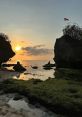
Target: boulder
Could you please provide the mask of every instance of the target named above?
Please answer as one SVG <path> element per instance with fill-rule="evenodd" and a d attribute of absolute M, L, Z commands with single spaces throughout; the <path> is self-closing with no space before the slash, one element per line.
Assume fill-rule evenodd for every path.
<path fill-rule="evenodd" d="M 61 37 L 57 39 L 56 38 L 56 42 L 54 48 L 54 55 L 55 53 L 54 57 L 55 55 L 54 60 L 57 68 L 74 68 L 79 69 L 77 68 L 81 69 L 82 67 L 82 40 L 72 38 L 71 36 L 65 35 Z"/>
<path fill-rule="evenodd" d="M 26 70 L 20 63 L 21 62 L 16 62 L 18 63 L 14 65 L 13 69 L 18 72 L 22 72 Z"/>

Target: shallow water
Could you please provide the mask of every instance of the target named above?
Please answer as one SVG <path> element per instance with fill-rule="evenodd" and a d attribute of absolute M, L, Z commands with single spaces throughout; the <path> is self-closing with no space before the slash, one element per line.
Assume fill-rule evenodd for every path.
<path fill-rule="evenodd" d="M 49 62 L 47 61 L 22 61 L 20 62 L 26 69 L 27 70 L 23 73 L 14 72 L 10 71 L 0 71 L 0 77 L 3 78 L 10 78 L 19 79 L 28 80 L 34 78 L 34 79 L 38 79 L 45 80 L 49 78 L 54 78 L 54 72 L 55 72 L 54 68 L 50 70 L 47 70 L 43 69 L 43 67 L 42 66 L 47 63 Z M 34 69 L 30 66 L 36 66 L 34 65 L 38 66 L 38 69 Z M 17 62 L 14 61 L 12 61 L 8 63 L 12 63 L 12 64 Z M 7 69 L 12 69 L 12 67 L 11 67 Z"/>

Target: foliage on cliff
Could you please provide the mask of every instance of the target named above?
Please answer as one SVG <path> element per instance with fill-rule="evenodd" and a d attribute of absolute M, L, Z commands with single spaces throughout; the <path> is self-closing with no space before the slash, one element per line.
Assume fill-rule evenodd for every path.
<path fill-rule="evenodd" d="M 63 30 L 63 35 L 67 35 L 73 38 L 74 39 L 81 40 L 82 38 L 82 28 L 75 24 L 71 25 L 67 25 Z"/>

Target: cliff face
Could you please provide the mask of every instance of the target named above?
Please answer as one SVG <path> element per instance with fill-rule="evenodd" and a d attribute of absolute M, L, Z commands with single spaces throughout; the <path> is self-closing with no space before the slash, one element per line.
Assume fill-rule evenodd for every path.
<path fill-rule="evenodd" d="M 56 39 L 55 48 L 54 46 L 54 51 L 55 55 L 54 60 L 56 64 L 56 67 L 61 68 L 82 68 L 82 40 L 78 40 L 74 39 L 67 35 L 65 35 L 60 38 Z"/>

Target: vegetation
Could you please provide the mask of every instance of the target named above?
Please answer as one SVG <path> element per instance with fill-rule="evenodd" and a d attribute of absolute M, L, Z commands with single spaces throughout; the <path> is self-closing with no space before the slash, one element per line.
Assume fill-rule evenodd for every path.
<path fill-rule="evenodd" d="M 37 80 L 32 79 L 27 81 L 20 80 L 16 80 L 10 79 L 12 80 L 6 80 L 1 83 L 0 84 L 0 89 L 4 91 L 6 93 L 10 93 L 17 92 L 28 97 L 30 101 L 34 103 L 38 102 L 42 104 L 53 111 L 57 113 L 58 113 L 72 117 L 81 117 L 82 113 L 82 81 L 81 83 L 82 79 L 78 79 L 79 72 L 80 73 L 80 77 L 82 72 L 78 70 L 60 69 L 55 71 L 55 78 L 53 79 L 49 79 L 45 81 Z M 75 76 L 75 80 L 74 78 Z"/>
<path fill-rule="evenodd" d="M 67 25 L 63 30 L 63 35 L 67 35 L 73 38 L 73 39 L 82 40 L 82 27 L 81 29 L 78 25 L 74 24 L 75 25 Z"/>
<path fill-rule="evenodd" d="M 2 33 L 0 33 L 0 67 L 3 62 L 7 62 L 10 58 L 14 56 L 15 54 L 12 49 L 8 36 Z"/>

